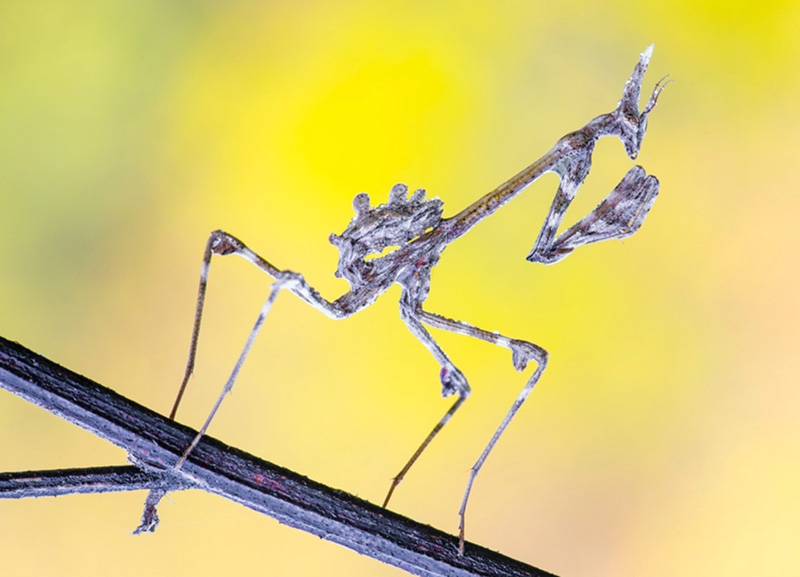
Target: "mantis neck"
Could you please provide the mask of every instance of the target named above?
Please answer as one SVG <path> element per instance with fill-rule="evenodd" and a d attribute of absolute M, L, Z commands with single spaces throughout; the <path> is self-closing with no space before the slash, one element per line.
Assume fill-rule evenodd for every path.
<path fill-rule="evenodd" d="M 452 241 L 469 231 L 476 224 L 492 214 L 546 172 L 554 170 L 562 156 L 554 149 L 490 192 L 452 217 L 445 220 L 446 224 L 448 240 Z"/>

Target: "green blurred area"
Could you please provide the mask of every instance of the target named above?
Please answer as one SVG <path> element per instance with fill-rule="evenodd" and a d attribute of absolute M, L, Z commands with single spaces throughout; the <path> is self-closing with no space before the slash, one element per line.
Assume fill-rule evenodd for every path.
<path fill-rule="evenodd" d="M 543 345 L 552 355 L 545 376 L 482 470 L 470 503 L 468 539 L 561 575 L 790 575 L 800 571 L 798 504 L 800 429 L 797 420 L 798 283 L 794 128 L 799 124 L 800 5 L 792 2 L 552 3 L 537 2 L 116 2 L 5 2 L 0 9 L 0 333 L 163 413 L 170 407 L 185 361 L 202 252 L 207 233 L 220 227 L 233 233 L 278 266 L 300 271 L 329 299 L 344 293 L 347 284 L 333 277 L 338 255 L 326 238 L 345 229 L 358 191 L 381 203 L 396 182 L 429 189 L 451 216 L 546 152 L 559 137 L 613 108 L 640 51 L 656 43 L 645 90 L 667 73 L 673 80 L 653 113 L 639 162 L 662 182 L 661 195 L 641 231 L 628 240 L 588 246 L 552 268 L 526 262 L 558 183 L 550 175 L 446 250 L 433 276 L 429 310 Z M 393 475 L 449 404 L 439 397 L 438 366 L 397 317 L 396 289 L 354 318 L 334 324 L 289 295 L 280 297 L 231 397 L 212 426 L 211 435 L 313 478 L 380 503 Z M 162 525 L 154 536 L 131 537 L 145 495 L 79 496 L 0 504 L 0 559 L 7 575 L 216 574 L 258 569 L 281 575 L 400 575 L 397 571 L 208 495 L 181 493 L 161 506 Z M 393 509 L 452 532 L 467 472 L 526 378 L 513 370 L 507 352 L 453 335 L 436 335 L 476 392 L 398 489 Z M 242 261 L 214 261 L 198 369 L 179 419 L 200 425 L 230 369 L 266 294 L 269 280 Z M 3 392 L 0 396 L 0 471 L 125 463 L 121 451 Z M 565 221 L 570 225 L 594 207 L 632 165 L 618 142 L 600 142 L 591 174 Z"/>

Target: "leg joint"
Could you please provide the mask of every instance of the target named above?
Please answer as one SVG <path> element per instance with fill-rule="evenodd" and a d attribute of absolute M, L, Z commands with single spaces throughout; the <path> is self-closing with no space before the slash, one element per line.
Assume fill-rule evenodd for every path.
<path fill-rule="evenodd" d="M 216 230 L 210 234 L 209 240 L 208 242 L 211 252 L 218 255 L 225 255 L 241 251 L 246 246 L 241 241 L 229 234 L 221 230 Z"/>
<path fill-rule="evenodd" d="M 539 346 L 527 341 L 512 339 L 509 347 L 512 352 L 512 361 L 516 370 L 521 371 L 525 369 L 529 361 L 534 360 L 539 366 L 543 370 L 547 363 L 548 359 L 548 354 L 546 350 Z"/>

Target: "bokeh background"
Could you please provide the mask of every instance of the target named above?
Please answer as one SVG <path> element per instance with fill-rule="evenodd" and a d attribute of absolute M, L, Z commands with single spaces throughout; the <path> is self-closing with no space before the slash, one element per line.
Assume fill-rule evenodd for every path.
<path fill-rule="evenodd" d="M 224 227 L 281 267 L 297 270 L 330 299 L 348 288 L 333 276 L 338 255 L 326 237 L 347 227 L 353 195 L 366 190 L 379 203 L 397 181 L 429 189 L 451 216 L 543 154 L 559 137 L 614 107 L 641 50 L 656 43 L 645 91 L 666 73 L 675 80 L 661 97 L 638 161 L 662 181 L 661 195 L 641 231 L 630 239 L 585 247 L 552 268 L 526 262 L 558 182 L 550 174 L 446 251 L 435 273 L 427 309 L 544 345 L 552 360 L 540 384 L 489 460 L 475 487 L 468 516 L 468 539 L 563 576 L 788 575 L 800 573 L 800 388 L 798 384 L 797 148 L 800 3 L 792 2 L 391 2 L 3 2 L 0 10 L 0 333 L 157 410 L 168 412 L 185 364 L 202 250 L 209 231 Z M 439 396 L 438 366 L 401 324 L 396 287 L 367 311 L 334 323 L 287 294 L 280 297 L 233 393 L 212 426 L 211 435 L 320 481 L 380 503 L 390 479 L 449 404 Z M 4 575 L 220 575 L 254 571 L 274 575 L 397 575 L 401 572 L 202 492 L 173 493 L 160 507 L 162 525 L 153 536 L 129 536 L 139 519 L 144 493 L 0 502 L 0 555 Z M 475 394 L 400 486 L 390 506 L 402 513 L 453 533 L 467 472 L 527 376 L 514 372 L 507 351 L 457 336 L 435 335 L 470 379 Z M 269 279 L 238 258 L 214 262 L 198 370 L 178 418 L 197 427 L 208 411 L 265 297 Z M 3 391 L 0 395 L 0 471 L 126 463 L 124 452 Z M 566 219 L 569 225 L 594 207 L 632 165 L 618 141 L 600 141 L 591 175 Z"/>

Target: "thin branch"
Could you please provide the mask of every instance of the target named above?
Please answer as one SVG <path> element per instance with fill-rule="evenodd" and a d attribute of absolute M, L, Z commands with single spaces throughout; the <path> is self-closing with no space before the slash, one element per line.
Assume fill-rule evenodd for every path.
<path fill-rule="evenodd" d="M 276 519 L 283 524 L 298 528 L 414 574 L 424 576 L 545 576 L 551 574 L 476 545 L 468 544 L 464 555 L 459 555 L 457 538 L 340 491 L 325 486 L 208 437 L 203 438 L 178 472 L 171 468 L 197 433 L 193 430 L 156 413 L 84 377 L 74 373 L 0 336 L 0 386 L 13 393 L 125 449 L 136 466 L 4 474 L 0 478 L 0 498 L 121 490 L 156 489 L 172 490 L 194 487 L 223 496 Z M 19 486 L 27 483 L 30 493 L 24 495 Z"/>
<path fill-rule="evenodd" d="M 70 469 L 0 473 L 0 498 L 7 499 L 52 496 L 61 496 L 71 494 L 115 492 L 167 488 L 174 490 L 181 488 L 174 486 L 174 480 L 165 479 L 164 475 L 143 470 L 135 466 L 116 466 Z"/>

